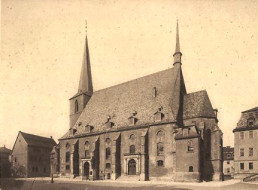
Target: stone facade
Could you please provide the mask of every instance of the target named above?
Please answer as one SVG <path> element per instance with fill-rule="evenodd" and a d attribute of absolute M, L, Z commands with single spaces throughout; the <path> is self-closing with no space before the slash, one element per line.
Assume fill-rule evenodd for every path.
<path fill-rule="evenodd" d="M 15 177 L 46 177 L 50 176 L 50 153 L 54 145 L 55 146 L 56 145 L 55 141 L 51 138 L 42 137 L 22 132 L 19 132 L 13 148 L 11 156 L 12 170 L 12 176 Z"/>
<path fill-rule="evenodd" d="M 182 72 L 181 61 L 182 52 L 180 52 L 178 30 L 173 68 L 101 90 L 93 92 L 91 79 L 89 55 L 87 37 L 78 92 L 70 99 L 71 121 L 72 125 L 66 134 L 59 139 L 60 153 L 60 176 L 73 177 L 79 177 L 83 179 L 96 180 L 100 179 L 107 180 L 131 179 L 138 180 L 197 181 L 208 180 L 222 180 L 222 133 L 218 126 L 217 113 L 212 106 L 206 90 L 187 94 Z M 86 101 L 81 97 L 88 94 Z M 73 117 L 78 112 L 79 116 Z"/>
<path fill-rule="evenodd" d="M 237 127 L 233 130 L 234 134 L 234 156 L 235 172 L 234 177 L 237 178 L 243 178 L 251 175 L 258 174 L 258 147 L 257 149 L 258 141 L 258 107 L 242 112 L 241 118 L 237 124 Z"/>
<path fill-rule="evenodd" d="M 226 146 L 228 147 L 223 147 L 223 173 L 225 178 L 230 178 L 234 177 L 234 147 Z"/>

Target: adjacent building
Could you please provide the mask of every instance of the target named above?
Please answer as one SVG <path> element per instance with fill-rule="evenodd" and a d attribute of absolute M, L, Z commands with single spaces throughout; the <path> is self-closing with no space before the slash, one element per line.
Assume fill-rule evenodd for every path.
<path fill-rule="evenodd" d="M 10 169 L 11 163 L 10 165 L 9 157 L 11 153 L 11 150 L 7 148 L 4 146 L 5 147 L 0 147 L 0 179 L 3 178 L 11 177 L 10 176 Z"/>
<path fill-rule="evenodd" d="M 235 172 L 234 177 L 237 178 L 243 178 L 251 175 L 258 174 L 258 107 L 255 107 L 255 108 L 242 112 L 241 117 L 238 123 L 237 122 L 237 127 L 233 130 L 234 134 L 234 152 Z"/>
<path fill-rule="evenodd" d="M 17 137 L 13 147 L 11 156 L 12 168 L 12 177 L 43 177 L 50 176 L 50 153 L 53 148 L 56 144 L 52 137 L 50 138 L 43 137 L 31 134 L 25 133 L 20 131 Z"/>
<path fill-rule="evenodd" d="M 225 179 L 228 178 L 232 178 L 234 175 L 234 147 L 226 146 L 228 147 L 223 147 L 223 172 Z"/>
<path fill-rule="evenodd" d="M 176 47 L 174 54 L 174 60 L 171 64 L 172 68 L 97 91 L 93 91 L 88 41 L 86 36 L 84 53 L 78 91 L 70 100 L 70 127 L 64 135 L 59 139 L 60 159 L 60 176 L 73 177 L 78 176 L 83 179 L 98 180 L 96 179 L 115 180 L 119 179 L 128 180 L 154 180 L 185 181 L 222 180 L 222 133 L 218 125 L 217 110 L 213 108 L 207 93 L 205 90 L 191 93 L 187 92 L 182 71 L 181 53 L 180 49 L 178 28 L 177 26 Z"/>

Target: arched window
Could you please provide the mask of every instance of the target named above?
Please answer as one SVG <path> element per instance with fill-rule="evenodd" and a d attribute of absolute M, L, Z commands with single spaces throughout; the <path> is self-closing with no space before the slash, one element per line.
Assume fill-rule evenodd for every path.
<path fill-rule="evenodd" d="M 106 144 L 109 145 L 110 145 L 110 141 L 111 142 L 110 138 L 106 138 Z"/>
<path fill-rule="evenodd" d="M 160 155 L 164 155 L 164 146 L 162 142 L 158 142 L 160 143 L 157 143 L 157 155 L 159 156 Z"/>
<path fill-rule="evenodd" d="M 193 166 L 189 166 L 189 172 L 193 172 Z"/>
<path fill-rule="evenodd" d="M 156 136 L 157 142 L 164 142 L 165 134 L 164 132 L 160 130 L 160 131 L 157 132 L 157 138 Z"/>
<path fill-rule="evenodd" d="M 207 129 L 206 134 L 206 139 L 207 147 L 206 154 L 206 158 L 209 159 L 211 158 L 211 130 L 209 129 Z"/>
<path fill-rule="evenodd" d="M 131 142 L 134 142 L 136 140 L 136 136 L 133 134 L 131 134 L 129 138 Z"/>
<path fill-rule="evenodd" d="M 79 110 L 79 107 L 77 99 L 75 102 L 75 112 L 76 114 Z"/>
<path fill-rule="evenodd" d="M 89 148 L 89 142 L 87 141 L 85 141 L 85 148 Z"/>
<path fill-rule="evenodd" d="M 68 142 L 66 145 L 66 149 L 69 149 L 70 148 L 70 144 Z"/>
<path fill-rule="evenodd" d="M 110 159 L 111 153 L 111 151 L 109 147 L 107 148 L 106 149 L 106 159 Z"/>
<path fill-rule="evenodd" d="M 66 162 L 69 163 L 70 161 L 70 152 L 66 152 Z"/>
<path fill-rule="evenodd" d="M 163 160 L 158 160 L 157 162 L 157 166 L 160 167 L 164 166 L 164 164 Z"/>
<path fill-rule="evenodd" d="M 135 154 L 135 145 L 131 145 L 130 148 L 130 154 Z"/>

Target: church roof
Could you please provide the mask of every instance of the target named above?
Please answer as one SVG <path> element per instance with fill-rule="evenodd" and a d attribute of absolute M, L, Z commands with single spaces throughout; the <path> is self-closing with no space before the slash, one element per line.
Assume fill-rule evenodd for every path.
<path fill-rule="evenodd" d="M 243 113 L 249 112 L 258 111 L 258 107 L 256 107 L 242 112 Z"/>
<path fill-rule="evenodd" d="M 202 91 L 195 92 L 187 94 L 184 96 L 183 111 L 183 119 L 187 119 L 199 117 L 213 117 L 215 118 L 216 116 L 214 112 L 209 98 L 206 90 L 202 90 Z"/>
<path fill-rule="evenodd" d="M 20 131 L 20 133 L 23 137 L 27 144 L 30 146 L 47 147 L 51 147 L 51 148 L 56 145 L 55 141 L 51 138 L 44 137 L 31 134 L 25 133 Z"/>
<path fill-rule="evenodd" d="M 114 86 L 94 92 L 91 98 L 73 128 L 78 129 L 75 135 L 81 134 L 85 132 L 85 126 L 89 125 L 94 127 L 93 131 L 101 131 L 105 130 L 105 124 L 109 116 L 110 122 L 114 123 L 114 127 L 124 127 L 129 125 L 128 118 L 134 114 L 138 125 L 142 124 L 153 123 L 154 121 L 154 115 L 162 106 L 162 112 L 164 113 L 166 121 L 174 121 L 176 116 L 173 113 L 173 107 L 178 107 L 179 101 L 173 99 L 174 87 L 178 77 L 180 76 L 180 69 L 174 67 L 169 69 L 146 76 L 133 80 Z M 70 133 L 68 133 L 61 138 L 68 138 Z"/>

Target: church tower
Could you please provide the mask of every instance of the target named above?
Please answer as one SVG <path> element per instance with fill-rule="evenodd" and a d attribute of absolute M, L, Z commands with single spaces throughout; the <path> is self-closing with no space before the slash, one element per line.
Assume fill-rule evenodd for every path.
<path fill-rule="evenodd" d="M 182 65 L 181 60 L 182 54 L 180 51 L 179 32 L 179 28 L 178 23 L 177 21 L 176 34 L 176 45 L 174 55 L 173 53 L 174 61 L 173 66 L 177 73 L 176 75 L 177 75 L 176 81 L 174 85 L 173 96 L 172 108 L 175 118 L 176 121 L 181 125 L 183 125 L 183 100 L 184 96 L 186 93 L 186 89 L 183 76 L 181 65 Z"/>
<path fill-rule="evenodd" d="M 86 105 L 91 97 L 93 93 L 93 89 L 92 80 L 91 70 L 90 61 L 88 43 L 87 36 L 86 34 L 85 42 L 85 46 L 83 58 L 79 84 L 78 91 L 73 97 L 69 99 L 70 103 L 70 128 L 74 127 L 73 126 L 76 122 Z"/>

